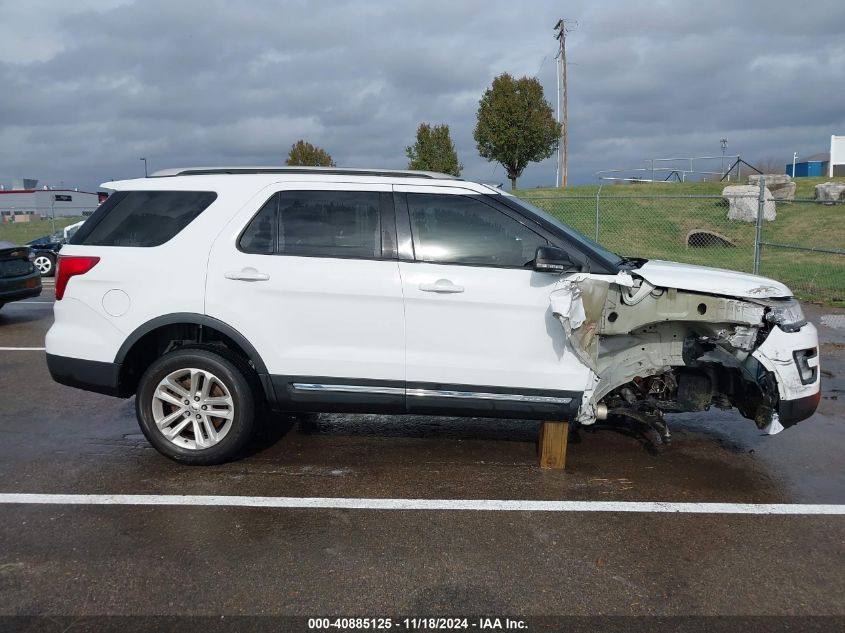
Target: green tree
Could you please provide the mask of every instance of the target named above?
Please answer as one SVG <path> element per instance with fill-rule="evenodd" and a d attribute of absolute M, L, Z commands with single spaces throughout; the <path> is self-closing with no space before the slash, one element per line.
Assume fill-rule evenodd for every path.
<path fill-rule="evenodd" d="M 315 146 L 301 139 L 292 144 L 286 163 L 289 166 L 315 166 L 332 167 L 336 166 L 330 154 L 323 149 Z"/>
<path fill-rule="evenodd" d="M 459 176 L 463 166 L 459 163 L 454 144 L 450 136 L 449 126 L 445 124 L 432 126 L 427 123 L 421 123 L 418 128 L 415 145 L 406 147 L 406 154 L 409 160 L 408 169 L 432 171 Z"/>
<path fill-rule="evenodd" d="M 536 79 L 525 77 L 517 79 L 506 73 L 495 78 L 480 100 L 474 136 L 480 155 L 490 161 L 498 162 L 504 167 L 511 182 L 512 188 L 516 188 L 516 181 L 529 163 L 543 160 L 551 156 L 558 147 L 561 127 L 555 120 L 551 105 L 545 100 L 542 86 Z"/>

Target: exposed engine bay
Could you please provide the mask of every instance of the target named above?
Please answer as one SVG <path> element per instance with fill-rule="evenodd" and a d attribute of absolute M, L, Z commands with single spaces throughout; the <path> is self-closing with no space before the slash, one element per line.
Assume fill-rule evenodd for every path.
<path fill-rule="evenodd" d="M 705 411 L 711 408 L 735 408 L 766 434 L 775 434 L 784 428 L 779 415 L 780 400 L 801 395 L 818 379 L 818 348 L 795 351 L 791 348 L 776 350 L 781 340 L 766 345 L 770 335 L 797 332 L 806 324 L 798 302 L 790 298 L 736 298 L 656 286 L 631 274 L 621 273 L 615 278 L 579 274 L 569 277 L 550 295 L 552 310 L 567 333 L 568 347 L 590 370 L 576 423 L 587 426 L 604 421 L 624 424 L 642 433 L 654 446 L 668 443 L 671 437 L 663 413 Z"/>

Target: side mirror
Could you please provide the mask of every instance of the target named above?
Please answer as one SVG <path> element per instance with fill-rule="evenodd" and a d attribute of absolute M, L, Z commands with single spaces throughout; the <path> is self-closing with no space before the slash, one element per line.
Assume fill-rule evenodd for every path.
<path fill-rule="evenodd" d="M 559 273 L 567 271 L 577 267 L 571 260 L 565 251 L 560 248 L 552 246 L 541 246 L 536 249 L 533 269 L 538 272 L 546 272 Z"/>

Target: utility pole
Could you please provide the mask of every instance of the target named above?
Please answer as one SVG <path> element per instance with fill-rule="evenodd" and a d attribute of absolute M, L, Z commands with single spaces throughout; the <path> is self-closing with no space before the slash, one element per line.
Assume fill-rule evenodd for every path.
<path fill-rule="evenodd" d="M 567 29 L 566 19 L 561 18 L 555 26 L 556 38 L 559 42 L 558 62 L 559 72 L 558 100 L 560 104 L 562 96 L 561 138 L 562 154 L 562 164 L 560 170 L 560 184 L 561 188 L 566 188 L 568 180 L 568 101 L 567 78 L 567 70 L 565 40 Z"/>
<path fill-rule="evenodd" d="M 566 85 L 566 20 L 562 18 L 555 23 L 556 38 L 558 42 L 557 64 L 558 70 L 558 89 L 557 96 L 560 121 L 560 145 L 562 149 L 563 156 L 560 167 L 560 188 L 566 188 L 567 174 L 567 164 L 569 160 L 569 143 L 566 137 L 569 130 Z"/>

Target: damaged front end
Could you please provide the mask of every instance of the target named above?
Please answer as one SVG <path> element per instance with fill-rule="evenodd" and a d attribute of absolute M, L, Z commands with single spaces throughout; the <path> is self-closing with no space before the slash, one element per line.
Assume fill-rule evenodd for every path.
<path fill-rule="evenodd" d="M 773 434 L 813 414 L 819 395 L 818 343 L 815 328 L 804 321 L 799 304 L 794 299 L 720 296 L 706 292 L 658 286 L 624 271 L 613 277 L 576 273 L 562 281 L 550 297 L 552 311 L 566 331 L 569 348 L 590 371 L 576 423 L 590 426 L 598 420 L 621 422 L 642 432 L 652 444 L 664 444 L 671 438 L 662 414 L 735 407 L 745 417 L 753 420 L 764 433 Z"/>

